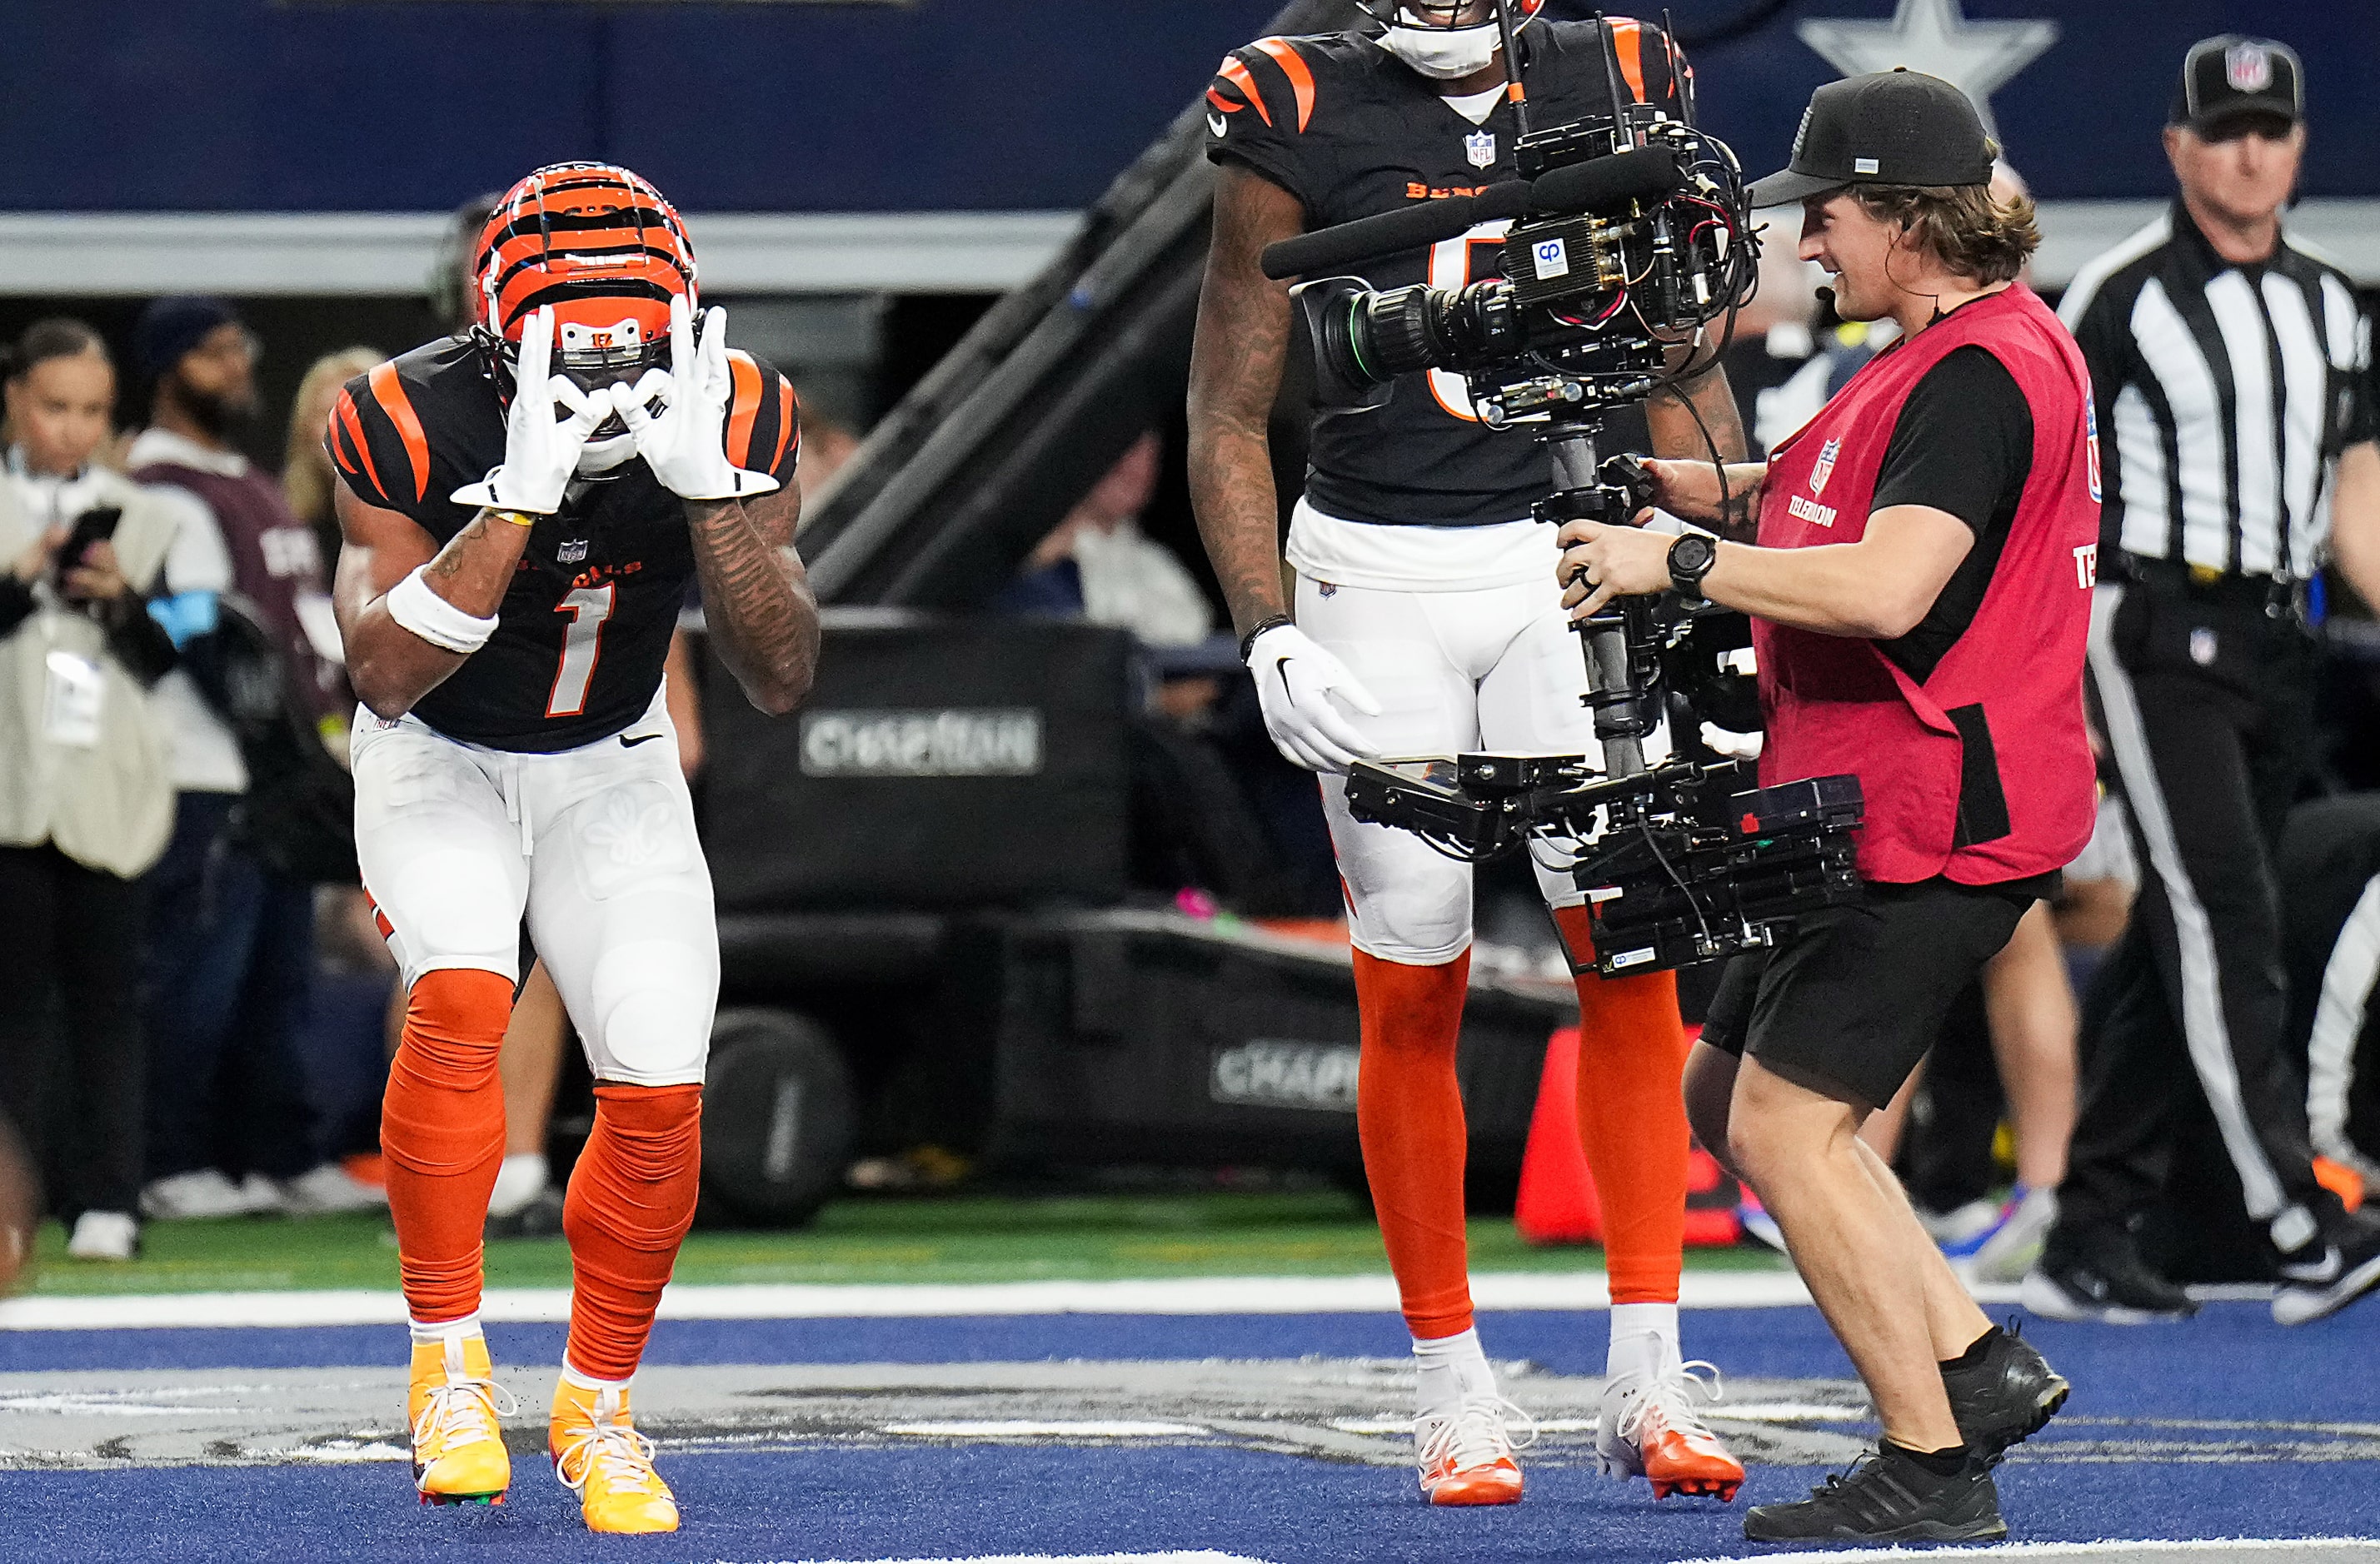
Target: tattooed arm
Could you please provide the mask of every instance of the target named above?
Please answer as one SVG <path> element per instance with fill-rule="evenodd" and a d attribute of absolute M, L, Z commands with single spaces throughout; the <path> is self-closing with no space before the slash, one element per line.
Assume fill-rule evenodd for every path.
<path fill-rule="evenodd" d="M 814 676 L 821 635 L 816 601 L 793 540 L 801 510 L 798 488 L 790 481 L 774 492 L 745 500 L 686 501 L 706 615 L 715 647 L 755 708 L 774 716 L 787 714 L 807 696 Z"/>
<path fill-rule="evenodd" d="M 1259 260 L 1265 246 L 1304 231 L 1304 210 L 1295 197 L 1242 165 L 1226 164 L 1217 178 L 1211 246 L 1200 301 L 1188 396 L 1190 483 L 1197 525 L 1240 634 L 1285 612 L 1277 503 L 1267 429 L 1281 382 L 1290 333 L 1291 305 L 1287 285 L 1264 277 Z"/>
<path fill-rule="evenodd" d="M 419 566 L 431 591 L 463 612 L 481 619 L 495 616 L 528 540 L 529 529 L 484 509 L 442 549 L 420 525 L 395 511 L 362 501 L 342 483 L 335 487 L 336 512 L 344 538 L 334 589 L 334 607 L 346 649 L 347 676 L 359 699 L 375 713 L 389 720 L 402 715 L 462 665 L 468 655 L 444 649 L 407 629 L 391 615 L 384 600 L 389 591 Z"/>
<path fill-rule="evenodd" d="M 1654 456 L 1681 461 L 1726 464 L 1730 467 L 1746 460 L 1748 446 L 1740 409 L 1723 366 L 1717 363 L 1679 386 L 1666 389 L 1647 401 L 1645 409 Z M 1756 492 L 1736 489 L 1731 482 L 1726 503 L 1703 520 L 1723 538 L 1738 541 L 1754 541 L 1757 527 Z"/>

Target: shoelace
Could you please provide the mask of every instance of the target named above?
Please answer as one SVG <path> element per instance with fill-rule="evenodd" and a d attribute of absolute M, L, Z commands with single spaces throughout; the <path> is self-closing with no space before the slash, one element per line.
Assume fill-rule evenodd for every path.
<path fill-rule="evenodd" d="M 655 1448 L 653 1441 L 627 1425 L 592 1424 L 565 1445 L 555 1463 L 558 1477 L 573 1492 L 582 1491 L 599 1463 L 612 1486 L 650 1494 L 658 1491 L 652 1460 Z"/>
<path fill-rule="evenodd" d="M 1694 1409 L 1692 1396 L 1697 1390 L 1712 1404 L 1723 1399 L 1723 1383 L 1719 1369 L 1706 1360 L 1692 1360 L 1676 1364 L 1652 1378 L 1651 1384 L 1641 1393 L 1628 1400 L 1613 1433 L 1621 1439 L 1639 1443 L 1645 1425 L 1657 1410 L 1670 1427 L 1688 1437 L 1716 1438 Z"/>
<path fill-rule="evenodd" d="M 1431 1470 L 1451 1460 L 1453 1471 L 1488 1465 L 1533 1444 L 1538 1433 L 1534 1417 L 1516 1404 L 1500 1396 L 1465 1400 L 1451 1416 L 1425 1414 L 1416 1418 L 1416 1431 L 1423 1436 L 1418 1459 L 1423 1469 Z M 1514 1439 L 1505 1427 L 1508 1418 L 1522 1425 L 1521 1437 Z"/>
<path fill-rule="evenodd" d="M 509 1391 L 491 1380 L 449 1380 L 432 1388 L 411 1429 L 416 1449 L 434 1443 L 441 1456 L 455 1445 L 467 1445 L 489 1438 L 501 1442 L 501 1418 L 518 1412 L 518 1403 Z"/>

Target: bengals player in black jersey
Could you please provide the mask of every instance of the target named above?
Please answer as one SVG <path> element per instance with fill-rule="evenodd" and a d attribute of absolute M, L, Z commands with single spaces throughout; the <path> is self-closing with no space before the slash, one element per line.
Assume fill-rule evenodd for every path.
<path fill-rule="evenodd" d="M 565 163 L 528 175 L 499 202 L 477 245 L 473 327 L 384 363 L 343 389 L 326 430 L 345 541 L 334 596 L 351 679 L 366 708 L 353 746 L 359 860 L 409 995 L 383 1111 L 382 1144 L 414 1345 L 409 1404 L 416 1483 L 423 1502 L 501 1502 L 510 1482 L 496 1387 L 479 1319 L 482 1226 L 504 1142 L 497 1060 L 515 992 L 523 918 L 589 1052 L 599 1108 L 565 1203 L 575 1291 L 565 1364 L 549 1420 L 549 1452 L 595 1532 L 674 1531 L 679 1512 L 631 1418 L 627 1390 L 697 1197 L 701 1085 L 719 976 L 710 888 L 662 690 L 663 660 L 689 581 L 699 580 L 714 645 L 756 707 L 788 712 L 808 690 L 820 639 L 816 607 L 795 551 L 798 408 L 783 376 L 726 345 L 723 310 L 698 314 L 695 257 L 677 212 L 647 181 L 613 165 Z"/>
<path fill-rule="evenodd" d="M 1259 270 L 1263 249 L 1293 234 L 1470 192 L 1517 174 L 1495 0 L 1364 0 L 1382 30 L 1258 41 L 1226 57 L 1207 95 L 1208 151 L 1220 172 L 1190 391 L 1193 500 L 1277 746 L 1318 773 L 1347 895 L 1362 1022 L 1358 1120 L 1366 1172 L 1420 1368 L 1416 1439 L 1421 1487 L 1435 1504 L 1499 1504 L 1520 1498 L 1523 1484 L 1493 1376 L 1473 1326 L 1463 1230 L 1464 1125 L 1454 1065 L 1471 940 L 1471 873 L 1411 835 L 1349 817 L 1342 772 L 1354 758 L 1492 749 L 1595 754 L 1584 659 L 1552 585 L 1555 531 L 1528 518 L 1550 486 L 1545 452 L 1524 433 L 1488 430 L 1475 417 L 1462 376 L 1436 371 L 1402 380 L 1383 410 L 1316 420 L 1307 484 L 1288 533 L 1295 609 L 1285 593 L 1268 430 L 1291 334 L 1291 297 Z M 1655 1493 L 1734 1495 L 1742 1469 L 1696 1416 L 1676 1315 L 1689 1143 L 1680 1092 L 1686 1045 L 1670 975 L 1603 980 L 1582 960 L 1579 1104 L 1583 1137 L 1606 1214 L 1612 1336 L 1597 1450 L 1607 1473 L 1649 1477 Z M 1512 0 L 1537 127 L 1615 113 L 1613 84 L 1636 101 L 1681 114 L 1692 91 L 1691 70 L 1658 28 L 1624 19 L 1601 27 L 1539 18 L 1540 0 Z M 1656 455 L 1739 459 L 1742 428 L 1722 373 L 1712 371 L 1656 397 L 1645 409 Z M 1464 285 L 1500 253 L 1503 223 L 1358 269 L 1371 287 Z M 1586 898 L 1566 874 L 1539 867 L 1541 887 L 1573 954 L 1589 951 Z"/>

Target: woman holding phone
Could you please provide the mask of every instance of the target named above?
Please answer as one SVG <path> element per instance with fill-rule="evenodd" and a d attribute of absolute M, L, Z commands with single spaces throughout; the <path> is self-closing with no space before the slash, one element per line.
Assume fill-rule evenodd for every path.
<path fill-rule="evenodd" d="M 144 1058 L 140 1015 L 141 915 L 139 879 L 164 849 L 174 818 L 164 742 L 146 689 L 172 662 L 172 644 L 148 613 L 144 600 L 176 539 L 175 513 L 92 458 L 110 435 L 115 376 L 103 342 L 80 321 L 47 319 L 30 327 L 9 354 L 5 372 L 9 443 L 0 481 L 0 945 L 13 959 L 9 980 L 0 984 L 0 1102 L 55 1180 L 53 1208 L 70 1225 L 69 1254 L 81 1259 L 129 1259 L 137 1250 Z M 44 1103 L 60 1040 L 67 1057 L 63 1101 Z M 65 1019 L 61 1040 L 47 1023 L 54 994 Z"/>

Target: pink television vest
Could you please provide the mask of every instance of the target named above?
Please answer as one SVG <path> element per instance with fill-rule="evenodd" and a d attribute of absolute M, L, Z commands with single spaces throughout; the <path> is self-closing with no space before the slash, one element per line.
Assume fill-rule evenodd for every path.
<path fill-rule="evenodd" d="M 1921 685 L 1886 658 L 1874 642 L 1753 622 L 1767 735 L 1759 770 L 1764 783 L 1848 772 L 1859 776 L 1866 803 L 1857 860 L 1864 879 L 1902 884 L 1938 877 L 1985 885 L 2044 873 L 2068 865 L 2090 837 L 2095 808 L 2095 772 L 2083 725 L 2082 674 L 2100 515 L 2095 416 L 2083 358 L 2063 326 L 2032 291 L 2020 285 L 1967 305 L 1869 361 L 1820 413 L 1771 454 L 1757 538 L 1762 547 L 1794 548 L 1855 542 L 1864 535 L 1881 464 L 1903 403 L 1925 372 L 1959 346 L 1981 345 L 2008 369 L 2034 413 L 2034 461 L 2009 538 L 1975 620 Z"/>

